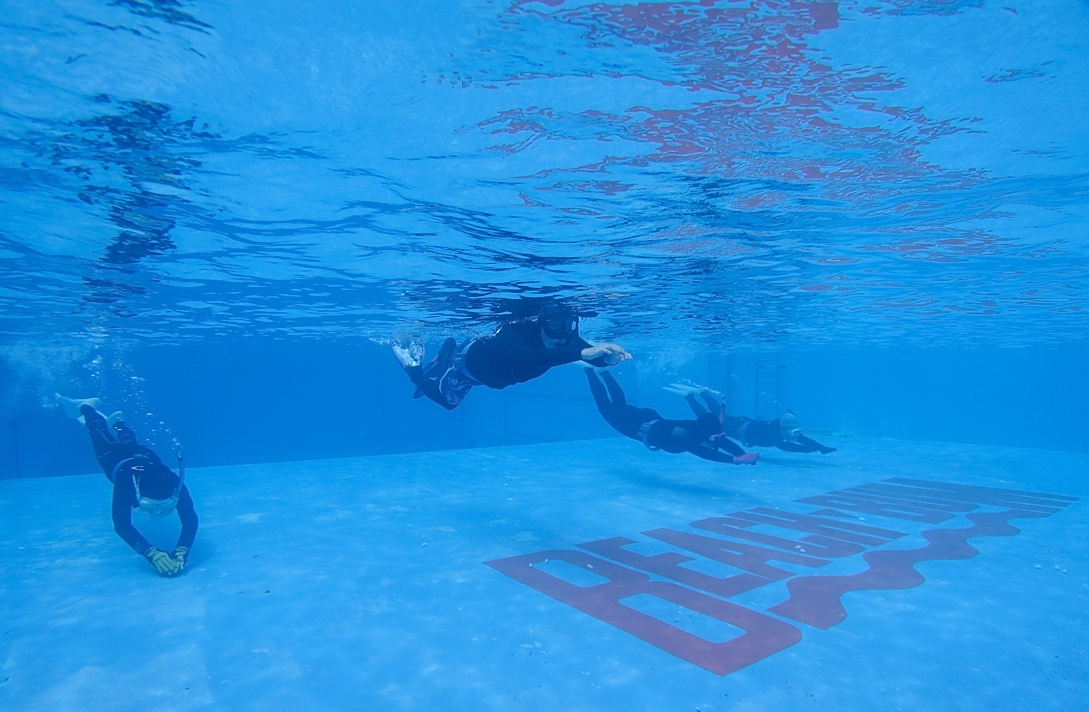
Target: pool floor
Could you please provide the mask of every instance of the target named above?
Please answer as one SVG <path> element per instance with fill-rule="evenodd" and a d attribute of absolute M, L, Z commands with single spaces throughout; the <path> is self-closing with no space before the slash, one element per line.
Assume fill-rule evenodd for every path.
<path fill-rule="evenodd" d="M 1087 506 L 1086 454 L 855 438 L 827 439 L 841 450 L 829 456 L 765 452 L 757 467 L 734 467 L 649 451 L 625 439 L 189 470 L 187 477 L 202 522 L 188 572 L 177 580 L 161 579 L 114 535 L 109 520 L 110 485 L 102 476 L 0 481 L 0 706 L 7 710 L 652 710 L 1083 710 L 1089 689 Z M 793 544 L 770 557 L 765 543 L 716 550 L 708 519 Z M 774 510 L 841 525 L 842 539 L 758 524 Z M 177 524 L 133 519 L 154 543 L 172 548 Z M 699 586 L 712 582 L 748 582 L 749 589 L 716 597 Z M 933 494 L 890 505 L 881 488 Z M 635 565 L 661 555 L 665 574 L 635 570 Z M 879 587 L 830 595 L 844 581 Z M 929 543 L 934 560 L 902 565 Z M 839 554 L 817 561 L 816 543 Z M 974 526 L 981 535 L 966 540 L 961 530 Z"/>

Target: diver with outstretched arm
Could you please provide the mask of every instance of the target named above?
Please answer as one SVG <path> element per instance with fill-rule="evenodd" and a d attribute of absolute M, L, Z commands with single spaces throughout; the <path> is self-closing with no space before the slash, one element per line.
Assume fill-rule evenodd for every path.
<path fill-rule="evenodd" d="M 111 514 L 115 532 L 135 551 L 146 558 L 159 574 L 168 577 L 176 576 L 184 570 L 198 527 L 198 519 L 190 493 L 183 480 L 184 474 L 179 455 L 179 474 L 175 475 L 150 448 L 137 444 L 135 433 L 122 422 L 120 411 L 108 417 L 97 411 L 98 399 L 70 399 L 56 394 L 68 415 L 84 421 L 97 459 L 106 476 L 113 484 Z M 181 523 L 181 531 L 172 555 L 155 547 L 132 525 L 131 512 L 134 508 L 162 516 L 176 510 Z"/>
<path fill-rule="evenodd" d="M 700 418 L 702 414 L 717 411 L 726 434 L 736 438 L 748 447 L 776 447 L 784 451 L 802 453 L 820 452 L 825 455 L 835 452 L 836 448 L 825 446 L 803 434 L 796 417 L 790 409 L 782 418 L 773 420 L 758 420 L 750 418 L 726 415 L 724 407 L 709 390 L 705 389 L 699 392 L 706 406 L 698 401 L 692 391 L 686 392 L 684 397 L 695 415 Z M 671 390 L 677 391 L 685 387 L 675 383 Z"/>
<path fill-rule="evenodd" d="M 717 417 L 707 412 L 692 420 L 664 419 L 656 410 L 628 405 L 622 389 L 610 373 L 604 371 L 599 379 L 593 368 L 584 368 L 591 391 L 601 416 L 620 434 L 643 443 L 649 450 L 660 450 L 672 453 L 689 452 L 703 459 L 730 464 L 755 464 L 760 454 L 745 452 L 722 436 L 722 428 Z M 721 441 L 725 441 L 720 447 L 726 449 L 731 446 L 740 452 L 733 454 L 723 454 L 716 449 Z"/>
<path fill-rule="evenodd" d="M 501 389 L 539 377 L 555 366 L 581 361 L 600 367 L 612 365 L 631 358 L 630 354 L 620 346 L 608 343 L 592 345 L 579 335 L 579 319 L 575 311 L 561 307 L 548 309 L 531 319 L 502 324 L 493 335 L 467 341 L 459 348 L 453 338 L 447 338 L 438 353 L 426 366 L 422 364 L 422 347 L 394 345 L 393 350 L 402 367 L 417 389 L 415 397 L 425 396 L 449 410 L 456 408 L 472 388 L 480 385 L 495 389 Z"/>

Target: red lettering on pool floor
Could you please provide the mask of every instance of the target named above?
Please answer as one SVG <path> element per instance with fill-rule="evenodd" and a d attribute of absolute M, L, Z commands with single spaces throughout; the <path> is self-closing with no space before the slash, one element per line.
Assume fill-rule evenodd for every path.
<path fill-rule="evenodd" d="M 822 629 L 831 628 L 846 619 L 847 612 L 841 601 L 841 596 L 848 592 L 864 590 L 893 590 L 913 588 L 924 583 L 925 579 L 914 567 L 917 562 L 926 561 L 966 559 L 978 555 L 978 550 L 966 543 L 969 538 L 985 536 L 1010 536 L 1020 532 L 1008 523 L 1008 519 L 1015 518 L 1048 516 L 1040 513 L 1023 510 L 1009 510 L 1003 513 L 982 513 L 966 515 L 975 525 L 966 529 L 933 529 L 922 532 L 922 536 L 928 540 L 928 545 L 919 549 L 868 552 L 862 558 L 871 566 L 867 571 L 847 576 L 816 576 L 796 577 L 786 584 L 791 597 L 786 601 L 770 608 L 770 612 Z"/>
<path fill-rule="evenodd" d="M 1047 517 L 1076 501 L 1076 497 L 900 478 L 894 478 L 796 501 L 823 508 L 805 514 L 761 507 L 696 521 L 689 525 L 718 537 L 665 528 L 643 532 L 647 536 L 741 571 L 721 578 L 681 566 L 697 559 L 675 551 L 645 556 L 626 548 L 637 541 L 619 536 L 578 545 L 604 559 L 576 550 L 550 550 L 485 562 L 493 569 L 691 663 L 723 676 L 798 643 L 802 632 L 790 623 L 724 599 L 785 579 L 789 598 L 768 610 L 776 615 L 827 631 L 848 617 L 841 596 L 852 591 L 908 589 L 926 581 L 914 565 L 922 561 L 968 559 L 979 554 L 967 539 L 984 536 L 1009 536 L 1019 533 L 1009 519 Z M 623 599 L 643 594 L 653 596 L 744 630 L 744 634 L 724 642 L 712 642 L 623 604 Z M 920 533 L 928 544 L 914 549 L 872 550 L 907 535 L 898 531 L 852 521 L 856 517 L 848 512 L 933 524 L 966 518 L 972 527 L 929 529 Z M 797 575 L 767 562 L 816 567 L 866 551 L 861 556 L 870 568 L 854 575 Z M 534 566 L 551 560 L 561 561 L 608 579 L 604 584 L 578 586 Z M 751 529 L 758 525 L 805 534 L 796 540 Z M 1009 507 L 1003 512 L 975 512 L 980 506 Z M 652 581 L 648 573 L 671 581 Z"/>
<path fill-rule="evenodd" d="M 672 583 L 653 581 L 646 575 L 579 551 L 567 550 L 551 550 L 486 562 L 492 568 L 551 597 L 625 631 L 680 658 L 719 675 L 729 674 L 801 641 L 801 631 L 788 623 L 741 606 Z M 640 594 L 651 595 L 742 629 L 745 634 L 725 642 L 714 643 L 624 605 L 621 599 Z M 585 587 L 574 585 L 532 566 L 547 560 L 559 560 L 583 569 L 592 568 L 593 573 L 610 580 L 606 583 Z"/>

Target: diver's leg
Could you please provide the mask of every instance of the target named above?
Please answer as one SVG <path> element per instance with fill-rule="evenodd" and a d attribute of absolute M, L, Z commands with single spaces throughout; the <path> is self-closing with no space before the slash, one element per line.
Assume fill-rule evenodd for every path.
<path fill-rule="evenodd" d="M 605 392 L 605 387 L 592 368 L 584 368 L 586 375 L 586 380 L 590 385 L 590 395 L 594 396 L 594 402 L 598 407 L 598 412 L 615 431 L 630 438 L 636 437 L 633 433 L 639 429 L 640 423 L 636 423 L 634 431 L 628 421 L 630 419 L 625 417 L 625 411 L 632 406 L 617 406 L 609 400 L 609 393 Z M 605 376 L 610 375 L 606 371 Z"/>
<path fill-rule="evenodd" d="M 602 413 L 609 424 L 618 432 L 627 437 L 641 441 L 640 430 L 644 423 L 662 419 L 660 415 L 652 409 L 635 407 L 630 405 L 624 405 L 618 408 L 614 405 L 609 413 Z"/>
<path fill-rule="evenodd" d="M 79 411 L 83 418 L 90 437 L 91 443 L 96 455 L 107 451 L 118 443 L 110 433 L 105 418 L 93 407 L 89 405 L 82 405 Z"/>
<path fill-rule="evenodd" d="M 700 394 L 707 406 L 709 412 L 717 414 L 722 410 L 722 404 L 709 390 L 705 390 Z"/>
<path fill-rule="evenodd" d="M 443 343 L 436 355 L 430 360 L 424 368 L 424 374 L 429 378 L 438 378 L 448 370 L 452 364 L 456 345 L 455 339 L 451 338 L 447 338 Z"/>
<path fill-rule="evenodd" d="M 456 345 L 455 339 L 451 338 L 447 338 L 443 343 L 436 355 L 429 360 L 423 368 L 423 375 L 429 379 L 438 379 L 449 369 L 453 362 Z M 413 399 L 418 399 L 425 394 L 418 386 L 413 393 Z"/>
<path fill-rule="evenodd" d="M 701 415 L 705 414 L 709 412 L 696 398 L 693 393 L 687 393 L 684 397 L 690 408 L 697 418 Z"/>
<path fill-rule="evenodd" d="M 429 379 L 424 375 L 422 367 L 417 365 L 403 367 L 406 373 L 412 382 L 422 394 L 446 409 L 451 410 L 457 406 L 457 403 L 451 404 L 440 391 L 439 386 L 439 382 L 435 379 Z"/>
<path fill-rule="evenodd" d="M 84 418 L 94 452 L 99 463 L 106 475 L 110 476 L 118 463 L 130 456 L 132 449 L 132 445 L 128 443 L 121 443 L 114 440 L 110 434 L 105 418 L 93 407 L 85 404 L 81 407 L 79 412 Z"/>
<path fill-rule="evenodd" d="M 133 430 L 126 425 L 122 420 L 117 420 L 117 422 L 113 423 L 113 428 L 118 442 L 132 444 L 136 444 L 136 436 Z M 115 414 L 120 416 L 120 413 Z"/>
<path fill-rule="evenodd" d="M 452 409 L 461 403 L 469 392 L 477 383 L 456 367 L 449 367 L 438 381 L 439 392 Z"/>
<path fill-rule="evenodd" d="M 622 388 L 609 371 L 604 371 L 601 375 L 611 397 L 614 406 L 621 407 L 626 406 L 626 398 Z"/>
<path fill-rule="evenodd" d="M 607 393 L 605 388 L 595 373 L 593 368 L 588 367 L 584 367 L 584 371 L 586 375 L 591 393 L 599 410 L 604 417 L 606 410 L 611 409 L 612 404 Z"/>
<path fill-rule="evenodd" d="M 590 395 L 594 396 L 594 401 L 598 407 L 598 411 L 605 420 L 609 420 L 613 413 L 613 405 L 609 398 L 609 394 L 605 391 L 605 387 L 592 368 L 587 367 L 583 369 L 586 373 L 586 380 L 590 385 Z"/>
<path fill-rule="evenodd" d="M 807 452 L 819 451 L 823 454 L 828 454 L 837 450 L 833 447 L 828 447 L 810 438 L 803 434 L 799 433 L 796 439 L 798 443 L 808 448 Z"/>

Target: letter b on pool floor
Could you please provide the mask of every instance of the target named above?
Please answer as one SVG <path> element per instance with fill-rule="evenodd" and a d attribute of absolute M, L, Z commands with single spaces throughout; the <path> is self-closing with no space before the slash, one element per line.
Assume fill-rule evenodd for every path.
<path fill-rule="evenodd" d="M 623 630 L 684 660 L 720 675 L 727 675 L 793 645 L 801 640 L 801 630 L 787 623 L 752 610 L 669 582 L 651 581 L 647 575 L 578 551 L 570 550 L 549 550 L 486 562 L 492 568 L 559 601 Z M 642 594 L 652 596 L 741 629 L 744 634 L 724 642 L 712 642 L 625 605 L 621 600 Z M 549 561 L 561 561 L 605 578 L 607 582 L 589 586 L 578 586 L 535 567 Z"/>

